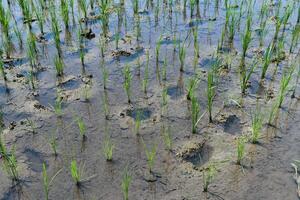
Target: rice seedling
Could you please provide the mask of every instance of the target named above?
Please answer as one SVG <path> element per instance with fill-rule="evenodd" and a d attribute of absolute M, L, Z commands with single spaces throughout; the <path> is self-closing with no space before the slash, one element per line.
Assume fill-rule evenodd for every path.
<path fill-rule="evenodd" d="M 164 107 L 168 104 L 168 100 L 167 95 L 168 97 L 167 92 L 167 88 L 165 87 L 163 87 L 162 94 L 162 107 Z"/>
<path fill-rule="evenodd" d="M 21 33 L 17 25 L 13 27 L 14 32 L 18 40 L 19 46 L 22 51 L 23 47 L 23 42 Z"/>
<path fill-rule="evenodd" d="M 110 114 L 109 107 L 109 101 L 108 96 L 106 91 L 104 91 L 103 102 L 103 107 L 105 118 L 107 121 L 109 118 L 109 112 Z"/>
<path fill-rule="evenodd" d="M 35 79 L 33 70 L 30 70 L 29 74 L 28 77 L 29 75 L 28 80 L 29 78 L 29 83 L 30 83 L 33 90 L 37 89 L 36 88 L 35 81 Z"/>
<path fill-rule="evenodd" d="M 83 31 L 81 25 L 79 30 L 78 28 L 78 46 L 80 58 L 80 61 L 83 67 L 84 67 L 85 63 L 85 53 L 84 49 L 83 34 L 82 35 Z"/>
<path fill-rule="evenodd" d="M 56 56 L 54 59 L 54 63 L 56 71 L 56 75 L 58 76 L 62 76 L 64 72 L 64 64 L 62 58 L 60 56 Z"/>
<path fill-rule="evenodd" d="M 209 166 L 204 170 L 203 170 L 202 174 L 203 172 L 203 192 L 208 192 L 208 188 L 209 186 L 212 182 L 216 174 L 217 170 L 215 165 L 213 164 L 209 164 Z"/>
<path fill-rule="evenodd" d="M 173 144 L 171 132 L 170 127 L 166 127 L 164 124 L 162 127 L 162 136 L 164 144 L 166 150 L 171 151 L 172 149 L 172 144 Z"/>
<path fill-rule="evenodd" d="M 279 105 L 279 101 L 276 99 L 273 103 L 270 109 L 269 110 L 268 124 L 269 126 L 273 126 L 274 121 L 277 115 L 279 110 L 279 106 L 277 105 Z"/>
<path fill-rule="evenodd" d="M 156 66 L 158 66 L 159 58 L 160 51 L 162 42 L 162 36 L 161 34 L 157 42 L 156 43 L 155 54 L 156 52 Z"/>
<path fill-rule="evenodd" d="M 110 136 L 107 133 L 104 138 L 103 151 L 103 153 L 107 161 L 112 161 L 113 153 L 113 151 L 115 147 L 112 141 L 111 140 Z"/>
<path fill-rule="evenodd" d="M 252 74 L 253 74 L 255 69 L 256 69 L 257 65 L 257 61 L 254 59 L 248 71 L 247 68 L 245 66 L 241 68 L 240 80 L 241 82 L 241 90 L 242 94 L 245 94 L 246 92 L 247 86 L 248 88 L 248 83 L 250 79 Z"/>
<path fill-rule="evenodd" d="M 246 54 L 250 43 L 252 39 L 252 33 L 251 29 L 252 19 L 252 14 L 248 14 L 247 18 L 246 27 L 245 31 L 242 37 L 242 47 L 243 51 L 242 52 L 241 67 L 244 67 Z"/>
<path fill-rule="evenodd" d="M 289 52 L 292 53 L 299 40 L 300 34 L 300 27 L 299 25 L 295 25 L 294 29 L 292 31 L 291 45 L 290 46 Z"/>
<path fill-rule="evenodd" d="M 286 28 L 287 23 L 290 18 L 291 14 L 292 16 L 293 10 L 293 5 L 289 4 L 285 7 L 285 11 L 283 17 L 281 19 L 283 25 L 283 29 L 281 37 L 284 38 L 284 35 Z"/>
<path fill-rule="evenodd" d="M 192 132 L 194 135 L 197 131 L 197 127 L 198 121 L 200 117 L 200 108 L 197 98 L 194 96 L 192 96 L 191 99 L 191 110 L 192 126 Z"/>
<path fill-rule="evenodd" d="M 53 136 L 55 135 L 52 135 L 49 141 L 49 144 L 53 152 L 53 154 L 56 158 L 58 154 L 57 151 L 57 144 L 58 146 L 56 137 Z"/>
<path fill-rule="evenodd" d="M 228 35 L 229 43 L 232 44 L 233 44 L 234 37 L 236 32 L 235 27 L 236 29 L 236 17 L 234 12 L 230 11 L 230 15 L 229 20 L 230 20 L 228 25 L 229 31 L 229 37 Z"/>
<path fill-rule="evenodd" d="M 262 70 L 261 79 L 264 79 L 267 71 L 271 62 L 273 49 L 273 43 L 271 43 L 266 50 L 263 57 L 263 65 Z"/>
<path fill-rule="evenodd" d="M 192 100 L 190 99 L 194 96 L 194 92 L 197 87 L 199 83 L 199 79 L 195 76 L 196 77 L 190 77 L 188 83 L 187 90 L 187 94 L 186 96 L 187 100 Z"/>
<path fill-rule="evenodd" d="M 7 79 L 6 74 L 4 68 L 4 64 L 1 57 L 0 55 L 0 74 L 3 78 L 5 82 Z"/>
<path fill-rule="evenodd" d="M 260 139 L 262 127 L 263 123 L 263 119 L 260 111 L 258 107 L 257 109 L 251 118 L 251 139 L 250 137 L 251 142 L 255 144 L 256 142 L 257 144 L 259 137 Z"/>
<path fill-rule="evenodd" d="M 78 186 L 83 182 L 83 178 L 82 178 L 84 170 L 84 165 L 82 165 L 78 166 L 76 160 L 73 159 L 71 162 L 70 169 L 71 175 L 75 184 Z"/>
<path fill-rule="evenodd" d="M 61 0 L 60 3 L 61 15 L 65 25 L 65 28 L 68 29 L 69 25 L 69 5 L 67 0 Z"/>
<path fill-rule="evenodd" d="M 179 55 L 180 67 L 180 71 L 182 72 L 184 71 L 184 67 L 186 55 L 186 49 L 184 43 L 182 46 L 179 42 L 179 48 L 178 46 L 179 50 Z"/>
<path fill-rule="evenodd" d="M 84 21 L 87 21 L 87 14 L 88 6 L 86 0 L 78 0 L 78 7 L 83 14 L 84 18 Z"/>
<path fill-rule="evenodd" d="M 148 168 L 150 173 L 154 172 L 153 171 L 153 169 L 155 162 L 157 151 L 157 144 L 153 144 L 150 148 L 149 150 L 146 145 L 143 140 L 142 140 L 145 152 L 146 155 Z"/>
<path fill-rule="evenodd" d="M 125 91 L 127 95 L 128 102 L 130 105 L 131 101 L 131 83 L 132 77 L 130 69 L 130 66 L 128 65 L 126 65 L 124 69 L 124 73 L 123 71 L 124 77 L 124 81 L 123 86 Z"/>
<path fill-rule="evenodd" d="M 105 66 L 104 65 L 103 63 L 101 70 L 102 69 L 103 84 L 103 87 L 106 91 L 108 82 L 109 73 Z"/>
<path fill-rule="evenodd" d="M 40 6 L 36 6 L 35 8 L 34 6 L 35 17 L 36 15 L 37 20 L 41 35 L 44 35 L 44 30 L 45 16 L 44 11 Z"/>
<path fill-rule="evenodd" d="M 37 63 L 37 50 L 35 37 L 33 33 L 31 32 L 29 32 L 27 38 L 27 52 L 26 50 L 27 56 L 28 58 L 30 63 L 31 69 L 32 70 L 36 67 Z"/>
<path fill-rule="evenodd" d="M 0 154 L 2 157 L 2 162 L 4 170 L 8 173 L 9 177 L 14 181 L 18 181 L 19 179 L 19 177 L 17 167 L 17 162 L 15 154 L 15 150 L 14 147 L 12 148 L 10 152 L 9 153 L 2 139 L 1 134 L 0 136 Z"/>
<path fill-rule="evenodd" d="M 139 9 L 139 0 L 132 0 L 133 8 L 133 10 L 134 14 L 137 14 Z"/>
<path fill-rule="evenodd" d="M 242 163 L 241 163 L 243 159 L 245 156 L 245 145 L 247 141 L 247 138 L 246 137 L 242 135 L 243 136 L 239 136 L 237 139 L 237 163 L 238 165 L 242 165 Z"/>
<path fill-rule="evenodd" d="M 31 14 L 30 4 L 29 0 L 17 0 L 17 2 L 19 5 L 21 9 L 23 16 L 23 20 L 25 24 L 27 22 L 30 30 L 31 28 L 31 21 L 30 21 L 32 17 Z"/>
<path fill-rule="evenodd" d="M 44 162 L 42 166 L 42 170 L 43 186 L 45 194 L 45 200 L 48 200 L 49 198 L 49 194 L 50 188 L 52 184 L 55 179 L 59 174 L 62 170 L 62 169 L 59 170 L 50 178 L 47 173 L 46 165 Z"/>
<path fill-rule="evenodd" d="M 214 77 L 214 73 L 213 71 L 209 71 L 208 73 L 207 80 L 207 92 L 206 90 L 207 96 L 207 107 L 209 114 L 209 121 L 211 124 L 213 120 L 212 119 L 212 111 L 213 103 L 213 99 L 215 95 L 215 86 Z"/>
<path fill-rule="evenodd" d="M 11 19 L 11 15 L 8 9 L 6 12 L 1 3 L 0 8 L 0 22 L 2 34 L 2 40 L 6 55 L 7 58 L 10 58 L 13 48 L 10 33 L 10 29 L 9 24 Z"/>
<path fill-rule="evenodd" d="M 142 86 L 144 94 L 147 94 L 148 83 L 149 75 L 149 51 L 147 51 L 146 54 L 146 63 L 144 73 L 144 77 L 142 81 Z"/>
<path fill-rule="evenodd" d="M 99 3 L 98 3 L 101 9 L 101 13 L 100 17 L 101 19 L 103 32 L 104 36 L 107 36 L 108 31 L 109 19 L 110 12 L 111 6 L 111 0 L 100 0 Z M 118 10 L 120 10 L 119 8 Z"/>
<path fill-rule="evenodd" d="M 127 166 L 124 170 L 122 178 L 121 186 L 123 194 L 123 199 L 125 200 L 129 200 L 129 187 L 131 183 L 132 179 L 132 177 L 129 172 L 128 169 L 128 168 Z"/>
<path fill-rule="evenodd" d="M 63 114 L 62 110 L 62 106 L 63 98 L 59 96 L 58 95 L 54 103 L 54 113 L 55 113 L 57 117 L 61 117 Z"/>
<path fill-rule="evenodd" d="M 167 79 L 167 65 L 168 65 L 167 61 L 167 57 L 165 55 L 165 57 L 162 69 L 162 80 L 166 81 Z"/>
<path fill-rule="evenodd" d="M 60 38 L 60 30 L 57 18 L 56 16 L 55 7 L 54 5 L 51 5 L 50 9 L 51 23 L 51 28 L 54 35 L 54 38 L 55 44 L 59 57 L 61 57 L 61 53 Z"/>
<path fill-rule="evenodd" d="M 86 137 L 86 126 L 82 118 L 81 117 L 77 117 L 76 121 L 77 123 L 77 127 L 78 125 L 80 135 L 82 138 L 83 139 L 87 138 Z"/>
<path fill-rule="evenodd" d="M 278 95 L 279 101 L 278 105 L 279 109 L 281 107 L 287 93 L 289 84 L 291 79 L 296 66 L 294 63 L 289 70 L 290 71 L 286 74 L 283 74 L 282 78 L 280 82 L 279 97 Z"/>

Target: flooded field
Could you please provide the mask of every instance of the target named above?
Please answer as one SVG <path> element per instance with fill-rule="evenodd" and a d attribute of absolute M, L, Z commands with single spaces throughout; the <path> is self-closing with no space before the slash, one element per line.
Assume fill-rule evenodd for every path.
<path fill-rule="evenodd" d="M 223 200 L 294 200 L 300 198 L 300 109 L 299 105 L 300 93 L 299 81 L 300 73 L 300 0 L 93 0 L 1 0 L 0 5 L 0 166 L 0 200 L 76 199 L 81 200 L 189 200 L 209 199 Z"/>

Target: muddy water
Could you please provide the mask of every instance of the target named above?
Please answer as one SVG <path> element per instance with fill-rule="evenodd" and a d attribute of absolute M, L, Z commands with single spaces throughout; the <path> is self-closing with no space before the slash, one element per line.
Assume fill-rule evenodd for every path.
<path fill-rule="evenodd" d="M 200 1 L 200 17 L 190 17 L 189 5 L 185 14 L 179 1 L 174 1 L 173 10 L 169 12 L 165 2 L 159 2 L 159 20 L 155 23 L 155 8 L 150 6 L 147 10 L 146 2 L 140 1 L 140 23 L 141 37 L 136 38 L 138 24 L 136 16 L 133 15 L 131 1 L 125 3 L 126 21 L 121 26 L 120 32 L 121 38 L 118 51 L 115 47 L 115 33 L 117 29 L 118 19 L 116 13 L 111 14 L 104 63 L 109 73 L 107 90 L 103 89 L 99 40 L 102 29 L 100 20 L 94 20 L 88 23 L 85 28 L 91 28 L 97 38 L 84 40 L 85 66 L 80 63 L 77 37 L 78 23 L 72 24 L 69 33 L 64 28 L 60 34 L 65 68 L 65 74 L 60 83 L 56 77 L 53 61 L 56 54 L 50 22 L 46 22 L 45 30 L 47 42 L 38 44 L 40 68 L 36 78 L 37 89 L 33 91 L 28 84 L 30 67 L 24 50 L 16 49 L 14 56 L 20 59 L 5 65 L 8 81 L 0 83 L 0 102 L 4 117 L 5 129 L 2 136 L 9 149 L 15 146 L 21 181 L 16 185 L 12 184 L 4 171 L 0 170 L 0 199 L 45 199 L 42 184 L 42 162 L 46 163 L 49 177 L 61 170 L 50 188 L 50 199 L 97 199 L 111 200 L 122 199 L 121 180 L 123 170 L 127 166 L 132 177 L 129 193 L 129 199 L 168 199 L 172 200 L 197 199 L 296 199 L 296 187 L 290 162 L 294 159 L 299 159 L 299 100 L 290 98 L 288 93 L 275 128 L 264 125 L 262 137 L 257 145 L 247 144 L 243 168 L 236 165 L 236 137 L 242 134 L 249 134 L 251 122 L 250 115 L 259 103 L 267 117 L 268 110 L 274 99 L 269 100 L 267 92 L 278 95 L 279 83 L 283 70 L 280 66 L 275 75 L 275 80 L 271 79 L 276 65 L 271 65 L 264 83 L 260 83 L 260 65 L 251 78 L 251 84 L 248 89 L 249 94 L 241 98 L 238 70 L 241 45 L 240 32 L 237 32 L 233 47 L 224 46 L 220 57 L 224 66 L 228 66 L 226 61 L 231 60 L 231 66 L 220 71 L 213 111 L 214 122 L 209 125 L 207 115 L 199 122 L 197 134 L 191 134 L 190 102 L 186 100 L 186 86 L 189 77 L 199 73 L 201 78 L 196 94 L 199 100 L 201 114 L 205 112 L 207 104 L 206 95 L 206 73 L 216 61 L 215 52 L 225 20 L 224 1 L 219 1 L 219 7 L 215 7 L 213 1 Z M 211 163 L 217 163 L 217 173 L 207 193 L 202 193 L 203 175 L 201 171 Z M 127 97 L 123 88 L 123 67 L 130 64 L 132 73 L 132 104 L 128 106 Z M 82 176 L 85 180 L 79 188 L 74 184 L 70 172 L 70 163 L 73 158 L 84 168 Z M 102 154 L 105 135 L 109 135 L 115 147 L 112 162 L 107 162 Z M 157 144 L 157 154 L 153 174 L 148 171 L 144 144 L 148 149 Z M 200 56 L 194 72 L 193 62 L 194 58 L 192 28 L 197 27 L 200 50 Z M 147 95 L 143 93 L 141 88 L 146 62 L 146 53 L 149 49 L 150 54 L 149 69 L 149 85 Z M 13 4 L 12 11 L 26 42 L 26 27 L 23 23 L 20 8 Z M 172 151 L 166 151 L 162 135 L 163 127 L 170 127 L 173 144 Z M 57 92 L 61 92 L 63 99 L 63 114 L 60 118 L 54 114 L 53 109 Z M 178 43 L 186 46 L 186 59 L 184 72 L 179 72 Z M 291 37 L 291 30 L 295 23 L 298 12 L 294 11 L 286 32 L 286 51 Z M 76 122 L 77 116 L 81 116 L 86 125 L 86 139 L 82 140 Z M 259 42 L 255 33 L 245 63 L 250 63 Z M 264 40 L 264 50 L 273 37 L 274 24 L 271 19 L 267 25 L 269 31 Z M 157 68 L 156 62 L 155 45 L 162 34 L 161 49 Z M 259 27 L 258 15 L 261 2 L 257 2 L 254 7 L 255 14 L 253 28 Z M 162 81 L 160 75 L 165 57 L 167 62 L 167 81 Z M 55 138 L 59 156 L 54 156 L 49 144 L 50 138 Z M 162 109 L 162 90 L 166 86 L 168 105 Z M 281 66 L 288 66 L 296 55 L 292 54 L 282 61 Z M 135 124 L 138 116 L 141 120 L 140 135 L 135 134 Z M 104 98 L 108 101 L 109 116 L 107 121 L 104 114 Z M 88 85 L 90 99 L 86 101 L 84 95 L 84 89 Z M 37 36 L 39 32 L 37 24 L 33 22 L 33 31 Z M 275 8 L 271 6 L 269 11 L 270 19 L 274 14 Z M 241 31 L 245 23 L 245 16 L 241 16 Z M 99 13 L 99 9 L 96 5 L 95 14 Z M 34 122 L 34 132 L 31 125 L 30 121 Z M 300 51 L 297 45 L 294 52 Z M 138 62 L 142 66 L 139 72 Z M 115 3 L 115 9 L 120 4 Z"/>

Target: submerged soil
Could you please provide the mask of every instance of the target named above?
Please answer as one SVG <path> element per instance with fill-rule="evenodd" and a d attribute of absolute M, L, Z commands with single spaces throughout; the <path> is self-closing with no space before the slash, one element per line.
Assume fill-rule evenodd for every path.
<path fill-rule="evenodd" d="M 4 170 L 0 170 L 0 199 L 6 200 L 23 199 L 37 200 L 45 198 L 42 181 L 42 163 L 46 164 L 48 175 L 53 176 L 57 171 L 62 170 L 54 180 L 50 188 L 49 199 L 58 199 L 117 200 L 123 198 L 121 183 L 123 172 L 126 167 L 133 178 L 129 190 L 129 199 L 162 200 L 239 199 L 292 200 L 297 199 L 297 186 L 293 178 L 294 172 L 290 163 L 300 158 L 299 135 L 300 125 L 299 88 L 296 84 L 296 98 L 291 98 L 291 90 L 287 93 L 283 105 L 279 110 L 275 124 L 271 126 L 264 120 L 262 135 L 257 144 L 246 143 L 246 155 L 242 162 L 242 166 L 236 164 L 236 143 L 237 137 L 251 132 L 251 115 L 258 106 L 262 109 L 263 119 L 267 119 L 270 108 L 278 94 L 280 80 L 284 72 L 294 60 L 299 66 L 299 60 L 296 53 L 300 50 L 297 44 L 294 53 L 287 53 L 290 46 L 286 45 L 286 58 L 280 62 L 278 68 L 272 63 L 263 82 L 260 81 L 261 63 L 252 75 L 246 95 L 241 96 L 239 71 L 241 44 L 240 34 L 236 34 L 233 45 L 224 47 L 219 55 L 222 61 L 218 74 L 217 86 L 213 106 L 213 123 L 208 123 L 208 114 L 204 114 L 197 127 L 197 133 L 192 135 L 190 101 L 186 100 L 188 79 L 197 74 L 200 78 L 199 85 L 195 93 L 199 101 L 201 114 L 205 113 L 207 105 L 206 88 L 207 73 L 216 62 L 215 53 L 225 20 L 224 1 L 219 1 L 219 7 L 215 7 L 212 1 L 206 4 L 200 0 L 200 16 L 190 16 L 189 6 L 183 13 L 181 4 L 175 0 L 170 13 L 164 2 L 159 2 L 159 20 L 155 21 L 155 6 L 147 8 L 145 1 L 140 2 L 139 18 L 133 14 L 131 2 L 125 3 L 126 22 L 121 23 L 119 47 L 115 48 L 115 31 L 118 24 L 118 17 L 116 13 L 111 13 L 104 60 L 100 57 L 99 40 L 103 36 L 101 20 L 93 18 L 85 26 L 86 30 L 92 30 L 96 37 L 86 38 L 84 42 L 85 66 L 80 63 L 77 36 L 78 23 L 72 24 L 69 31 L 64 30 L 60 33 L 64 65 L 64 76 L 57 80 L 53 59 L 57 55 L 50 22 L 46 22 L 45 33 L 46 42 L 37 44 L 39 52 L 39 67 L 35 78 L 36 90 L 31 89 L 28 81 L 30 66 L 26 56 L 26 51 L 18 48 L 17 41 L 15 55 L 18 59 L 5 64 L 6 82 L 1 79 L 0 88 L 0 103 L 3 114 L 4 128 L 1 136 L 9 149 L 15 148 L 20 178 L 19 184 L 13 183 Z M 268 33 L 265 37 L 263 46 L 259 48 L 259 38 L 254 34 L 245 63 L 249 66 L 257 52 L 264 51 L 273 37 L 274 25 L 271 19 L 274 14 L 274 4 L 269 7 Z M 123 87 L 123 70 L 126 65 L 131 65 L 132 79 L 131 93 L 132 101 L 129 105 Z M 73 182 L 70 172 L 70 162 L 75 159 L 83 169 L 83 182 L 79 187 Z M 207 193 L 203 192 L 203 172 L 212 164 L 216 164 L 217 171 Z M 102 153 L 106 135 L 110 137 L 115 147 L 112 161 L 108 163 Z M 157 145 L 157 155 L 152 173 L 148 171 L 145 145 L 149 150 L 153 145 Z M 200 52 L 200 57 L 194 68 L 193 36 L 191 31 L 192 27 L 197 27 Z M 186 56 L 184 73 L 179 71 L 180 63 L 178 57 L 178 44 L 186 44 Z M 149 66 L 149 84 L 147 94 L 142 91 L 142 86 L 148 50 L 150 55 Z M 173 145 L 170 151 L 165 148 L 162 131 L 169 126 Z M 26 30 L 18 5 L 13 5 L 12 10 L 20 30 Z M 286 43 L 290 42 L 292 28 L 296 23 L 297 14 L 295 10 L 286 29 Z M 77 117 L 81 117 L 86 125 L 86 138 L 82 140 L 76 121 Z M 55 101 L 59 92 L 62 98 L 62 116 L 58 117 L 54 112 Z M 258 16 L 261 2 L 255 2 L 253 29 L 259 25 Z M 102 65 L 103 62 L 109 74 L 107 89 L 104 89 Z M 162 39 L 158 63 L 156 63 L 155 46 L 161 35 Z M 54 156 L 49 143 L 53 137 L 57 143 L 58 156 Z M 161 73 L 165 59 L 167 63 L 167 80 L 162 80 Z M 162 89 L 166 89 L 168 105 L 162 107 Z M 138 136 L 135 129 L 137 119 L 142 120 Z M 34 34 L 39 35 L 38 25 L 33 22 Z M 246 23 L 244 14 L 241 18 L 241 31 Z M 140 26 L 141 35 L 136 39 L 137 26 Z M 109 114 L 105 116 L 105 102 L 107 102 Z M 93 12 L 97 14 L 100 8 L 96 6 Z M 295 75 L 290 83 L 295 86 Z M 119 4 L 114 2 L 113 7 L 118 8 Z M 283 7 L 287 6 L 287 1 L 283 1 Z M 26 41 L 26 31 L 22 39 Z M 295 8 L 300 5 L 296 1 Z"/>

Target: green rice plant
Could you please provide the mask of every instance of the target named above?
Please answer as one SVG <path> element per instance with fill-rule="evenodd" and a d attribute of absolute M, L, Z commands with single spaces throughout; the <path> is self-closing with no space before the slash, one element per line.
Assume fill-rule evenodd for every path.
<path fill-rule="evenodd" d="M 180 71 L 182 72 L 184 71 L 184 67 L 186 55 L 186 49 L 184 43 L 182 46 L 179 42 L 179 48 L 178 46 L 179 50 L 179 55 L 180 67 Z"/>
<path fill-rule="evenodd" d="M 84 139 L 86 138 L 86 126 L 82 118 L 81 117 L 77 117 L 76 121 L 79 129 L 80 136 Z"/>
<path fill-rule="evenodd" d="M 166 81 L 167 79 L 167 65 L 168 65 L 167 61 L 167 57 L 165 55 L 165 57 L 162 69 L 162 80 Z"/>
<path fill-rule="evenodd" d="M 0 55 L 0 74 L 3 78 L 5 82 L 7 79 L 6 74 L 4 68 L 4 64 L 1 57 Z"/>
<path fill-rule="evenodd" d="M 124 81 L 123 86 L 125 91 L 127 95 L 128 102 L 130 105 L 131 101 L 131 83 L 132 77 L 130 69 L 130 66 L 128 65 L 126 65 L 124 69 Z"/>
<path fill-rule="evenodd" d="M 230 12 L 230 20 L 228 25 L 229 31 L 229 37 L 228 35 L 229 43 L 231 43 L 232 45 L 236 31 L 235 29 L 236 27 L 236 17 L 234 12 Z"/>
<path fill-rule="evenodd" d="M 49 144 L 53 152 L 53 154 L 56 158 L 58 154 L 57 151 L 57 146 L 58 146 L 56 137 L 53 136 L 55 135 L 52 135 L 49 141 Z"/>
<path fill-rule="evenodd" d="M 113 153 L 113 151 L 115 147 L 112 141 L 111 140 L 110 136 L 107 133 L 104 138 L 103 151 L 105 157 L 107 161 L 112 161 Z"/>
<path fill-rule="evenodd" d="M 163 87 L 162 94 L 162 106 L 165 107 L 168 103 L 168 99 L 167 96 L 168 98 L 167 92 L 167 88 L 165 87 Z"/>
<path fill-rule="evenodd" d="M 54 58 L 54 63 L 56 71 L 56 75 L 58 76 L 62 76 L 64 72 L 64 64 L 62 59 L 59 55 Z"/>
<path fill-rule="evenodd" d="M 48 200 L 49 198 L 49 194 L 50 188 L 52 184 L 55 179 L 59 174 L 62 170 L 62 169 L 59 170 L 50 178 L 47 173 L 46 165 L 44 162 L 42 166 L 42 170 L 43 186 L 45 194 L 45 200 Z"/>
<path fill-rule="evenodd" d="M 61 117 L 63 114 L 62 110 L 62 106 L 63 98 L 62 97 L 58 95 L 54 103 L 54 111 L 57 117 Z"/>
<path fill-rule="evenodd" d="M 106 67 L 103 65 L 101 69 L 102 69 L 103 84 L 104 89 L 106 90 L 107 88 L 108 81 L 109 73 Z"/>
<path fill-rule="evenodd" d="M 244 33 L 242 37 L 242 49 L 243 49 L 242 53 L 241 66 L 244 66 L 245 62 L 246 53 L 248 49 L 250 43 L 252 39 L 252 33 L 251 29 L 252 21 L 252 14 L 249 14 L 247 17 L 247 19 L 246 28 Z"/>
<path fill-rule="evenodd" d="M 161 34 L 156 44 L 155 52 L 156 54 L 156 66 L 158 66 L 159 58 L 160 51 L 162 42 L 162 36 Z"/>
<path fill-rule="evenodd" d="M 190 99 L 194 96 L 194 92 L 195 90 L 198 86 L 200 80 L 195 76 L 196 77 L 190 77 L 188 83 L 187 90 L 187 94 L 186 96 L 187 100 L 192 100 Z"/>
<path fill-rule="evenodd" d="M 109 112 L 110 114 L 109 107 L 109 101 L 108 96 L 106 91 L 104 91 L 103 102 L 103 106 L 105 118 L 107 121 L 109 118 Z"/>
<path fill-rule="evenodd" d="M 296 67 L 296 64 L 293 64 L 289 70 L 290 71 L 286 74 L 283 74 L 282 78 L 280 82 L 279 97 L 278 95 L 279 101 L 278 105 L 279 109 L 281 107 L 288 90 L 288 87 L 293 74 Z"/>
<path fill-rule="evenodd" d="M 80 24 L 80 28 L 78 30 L 78 46 L 80 58 L 80 60 L 83 67 L 85 64 L 85 53 L 84 49 L 83 34 L 83 30 Z"/>
<path fill-rule="evenodd" d="M 241 137 L 240 135 L 237 139 L 237 163 L 238 165 L 242 165 L 242 163 L 241 163 L 243 159 L 245 156 L 245 145 L 247 141 L 247 139 L 243 134 Z"/>
<path fill-rule="evenodd" d="M 248 88 L 248 83 L 251 77 L 251 76 L 256 68 L 257 66 L 257 61 L 254 59 L 248 71 L 247 68 L 245 66 L 241 68 L 241 72 L 240 76 L 241 75 L 240 79 L 241 83 L 241 90 L 242 94 L 245 94 L 246 92 L 247 86 Z"/>
<path fill-rule="evenodd" d="M 10 58 L 11 53 L 13 49 L 12 44 L 12 39 L 11 41 L 9 22 L 10 24 L 11 15 L 8 9 L 6 12 L 1 3 L 0 8 L 0 22 L 2 34 L 2 40 L 6 55 L 7 58 Z"/>
<path fill-rule="evenodd" d="M 213 164 L 209 164 L 209 165 L 206 169 L 202 171 L 203 175 L 203 192 L 208 192 L 208 188 L 209 186 L 212 182 L 216 174 L 217 170 L 215 165 Z"/>
<path fill-rule="evenodd" d="M 281 19 L 283 26 L 282 36 L 280 37 L 284 37 L 284 35 L 286 28 L 287 23 L 290 18 L 291 14 L 292 16 L 293 10 L 293 5 L 290 4 L 292 3 L 288 4 L 285 8 L 285 11 L 283 17 Z"/>
<path fill-rule="evenodd" d="M 23 20 L 24 22 L 28 22 L 29 25 L 30 23 L 31 17 L 31 13 L 30 4 L 29 0 L 17 0 L 17 2 L 19 5 L 22 11 L 23 17 L 24 19 Z"/>
<path fill-rule="evenodd" d="M 33 90 L 37 89 L 36 88 L 35 83 L 35 79 L 33 70 L 31 69 L 29 73 L 29 78 L 28 76 L 29 80 L 29 84 L 30 83 Z"/>
<path fill-rule="evenodd" d="M 133 8 L 133 10 L 134 14 L 137 14 L 139 9 L 139 0 L 132 0 Z"/>
<path fill-rule="evenodd" d="M 136 135 L 139 135 L 140 134 L 141 120 L 141 113 L 138 109 L 135 121 L 135 131 Z"/>
<path fill-rule="evenodd" d="M 191 111 L 192 127 L 192 132 L 194 135 L 197 131 L 197 127 L 198 121 L 200 117 L 200 108 L 197 98 L 194 96 L 192 96 L 191 99 Z"/>
<path fill-rule="evenodd" d="M 277 115 L 279 110 L 279 106 L 277 105 L 279 105 L 279 101 L 276 99 L 273 103 L 270 109 L 269 110 L 268 124 L 269 126 L 273 126 L 274 121 Z"/>
<path fill-rule="evenodd" d="M 50 8 L 51 23 L 51 27 L 54 37 L 55 45 L 59 56 L 61 57 L 61 53 L 60 38 L 60 30 L 57 18 L 56 16 L 55 7 L 53 4 Z"/>
<path fill-rule="evenodd" d="M 77 165 L 76 159 L 75 161 L 74 158 L 71 162 L 70 170 L 72 178 L 73 178 L 74 183 L 79 187 L 83 180 L 82 178 L 84 169 L 84 165 L 78 166 Z"/>
<path fill-rule="evenodd" d="M 35 7 L 34 8 L 35 16 L 36 16 L 38 24 L 41 34 L 42 36 L 44 33 L 44 29 L 45 17 L 44 10 L 41 8 L 43 7 L 37 6 Z"/>
<path fill-rule="evenodd" d="M 61 0 L 60 3 L 61 15 L 65 25 L 65 28 L 68 29 L 69 25 L 69 7 L 68 0 Z"/>
<path fill-rule="evenodd" d="M 19 179 L 19 177 L 17 167 L 17 162 L 15 154 L 15 150 L 14 147 L 12 148 L 10 152 L 9 153 L 2 139 L 1 134 L 0 136 L 0 154 L 2 157 L 2 162 L 4 169 L 8 174 L 10 178 L 14 181 L 18 181 Z"/>
<path fill-rule="evenodd" d="M 211 124 L 213 120 L 212 119 L 212 113 L 213 101 L 215 94 L 215 86 L 214 77 L 214 73 L 213 71 L 209 71 L 208 73 L 207 80 L 207 92 L 206 90 L 207 96 L 207 107 L 209 114 L 209 121 Z"/>
<path fill-rule="evenodd" d="M 32 70 L 36 67 L 37 63 L 37 50 L 35 37 L 33 33 L 31 32 L 29 32 L 27 36 L 27 52 L 26 50 L 27 56 L 28 58 L 30 63 L 31 69 Z"/>
<path fill-rule="evenodd" d="M 121 188 L 122 188 L 123 195 L 123 199 L 125 200 L 129 200 L 128 193 L 129 195 L 129 187 L 131 183 L 132 179 L 132 177 L 129 172 L 128 169 L 128 168 L 127 166 L 124 170 L 122 178 Z"/>
<path fill-rule="evenodd" d="M 297 23 L 292 31 L 291 45 L 290 46 L 289 52 L 292 53 L 297 44 L 299 40 L 300 32 L 300 27 Z"/>
<path fill-rule="evenodd" d="M 148 83 L 149 75 L 149 51 L 147 51 L 146 54 L 146 63 L 144 73 L 144 77 L 142 81 L 142 86 L 144 94 L 147 94 Z"/>
<path fill-rule="evenodd" d="M 258 108 L 251 118 L 251 139 L 250 137 L 251 142 L 255 144 L 256 142 L 257 144 L 259 137 L 260 139 L 262 127 L 263 123 L 263 119 L 261 113 L 259 109 Z"/>
<path fill-rule="evenodd" d="M 267 71 L 271 62 L 273 49 L 273 43 L 271 43 L 265 51 L 263 58 L 263 65 L 262 70 L 261 79 L 264 79 Z"/>
<path fill-rule="evenodd" d="M 171 132 L 170 127 L 165 127 L 165 125 L 163 125 L 162 128 L 162 136 L 164 144 L 166 150 L 171 151 L 172 149 L 172 144 L 173 144 Z"/>
<path fill-rule="evenodd" d="M 111 0 L 99 0 L 99 3 L 98 3 L 101 9 L 100 17 L 102 24 L 103 35 L 106 37 L 108 32 L 109 20 L 109 18 L 111 10 L 111 4 L 112 4 Z M 118 10 L 120 10 L 119 8 Z"/>
<path fill-rule="evenodd" d="M 78 6 L 80 10 L 83 14 L 85 22 L 87 19 L 87 14 L 88 6 L 86 0 L 78 0 Z"/>
<path fill-rule="evenodd" d="M 157 144 L 153 144 L 150 149 L 148 149 L 144 141 L 142 140 L 145 151 L 145 152 L 147 159 L 147 163 L 149 171 L 151 174 L 153 171 L 153 169 L 155 162 L 157 151 Z"/>
<path fill-rule="evenodd" d="M 17 25 L 16 24 L 13 28 L 15 34 L 18 40 L 20 49 L 22 50 L 23 48 L 23 42 L 21 33 Z"/>

